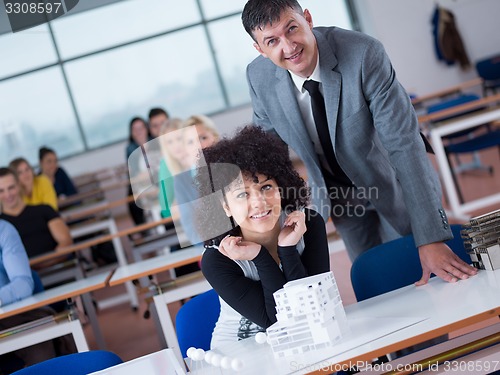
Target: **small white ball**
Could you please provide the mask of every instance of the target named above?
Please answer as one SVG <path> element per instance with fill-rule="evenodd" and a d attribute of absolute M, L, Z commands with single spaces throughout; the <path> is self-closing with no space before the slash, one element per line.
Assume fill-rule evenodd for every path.
<path fill-rule="evenodd" d="M 238 358 L 234 358 L 231 362 L 231 368 L 235 371 L 240 371 L 243 367 L 243 362 Z"/>
<path fill-rule="evenodd" d="M 220 364 L 223 369 L 229 369 L 231 368 L 231 364 L 232 358 L 225 356 L 221 359 L 221 360 Z"/>
<path fill-rule="evenodd" d="M 189 347 L 186 352 L 186 353 L 188 357 L 189 358 L 194 359 L 193 356 L 193 355 L 195 351 L 197 349 L 193 347 Z"/>
<path fill-rule="evenodd" d="M 263 332 L 259 332 L 255 335 L 255 339 L 257 343 L 262 344 L 267 342 L 267 335 Z"/>
<path fill-rule="evenodd" d="M 216 367 L 219 367 L 221 363 L 222 358 L 221 355 L 214 353 L 214 355 L 212 357 L 211 364 Z"/>
<path fill-rule="evenodd" d="M 194 353 L 194 359 L 198 361 L 199 361 L 203 360 L 205 355 L 205 351 L 204 350 L 200 348 L 201 349 L 196 349 L 196 351 Z"/>
<path fill-rule="evenodd" d="M 212 351 L 207 351 L 205 354 L 205 358 L 204 358 L 207 363 L 210 364 L 211 364 L 211 361 L 214 354 Z"/>

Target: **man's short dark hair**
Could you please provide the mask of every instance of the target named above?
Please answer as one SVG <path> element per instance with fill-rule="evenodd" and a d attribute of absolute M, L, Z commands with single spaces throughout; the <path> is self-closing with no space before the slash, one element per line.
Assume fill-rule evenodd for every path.
<path fill-rule="evenodd" d="M 1 167 L 0 170 L 0 178 L 11 175 L 12 176 L 13 176 L 17 183 L 18 181 L 18 177 L 16 173 L 10 168 L 6 167 Z"/>
<path fill-rule="evenodd" d="M 160 107 L 156 108 L 152 108 L 149 112 L 148 117 L 149 120 L 153 117 L 158 115 L 161 114 L 165 115 L 168 119 L 169 117 L 167 111 L 162 108 L 158 108 Z"/>
<path fill-rule="evenodd" d="M 246 4 L 242 13 L 242 23 L 247 33 L 256 41 L 253 33 L 257 28 L 262 29 L 267 25 L 271 25 L 275 22 L 279 21 L 282 12 L 289 8 L 301 13 L 303 12 L 301 7 L 297 0 L 249 0 Z"/>

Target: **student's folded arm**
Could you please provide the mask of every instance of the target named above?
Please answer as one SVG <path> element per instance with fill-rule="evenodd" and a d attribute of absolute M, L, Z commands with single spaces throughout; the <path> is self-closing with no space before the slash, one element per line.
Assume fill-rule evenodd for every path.
<path fill-rule="evenodd" d="M 276 321 L 276 316 L 275 305 L 272 293 L 282 287 L 285 282 L 285 280 L 279 268 L 272 258 L 265 249 L 262 249 L 258 256 L 253 260 L 259 273 L 261 280 L 257 281 L 246 277 L 240 267 L 232 260 L 223 255 L 215 248 L 207 248 L 203 256 L 201 265 L 203 273 L 218 295 L 235 310 L 246 318 L 265 329 Z"/>

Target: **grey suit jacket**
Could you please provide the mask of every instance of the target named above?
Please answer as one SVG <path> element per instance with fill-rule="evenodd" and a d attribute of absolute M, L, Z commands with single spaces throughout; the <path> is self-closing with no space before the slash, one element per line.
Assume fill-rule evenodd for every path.
<path fill-rule="evenodd" d="M 426 154 L 416 116 L 407 93 L 397 80 L 389 59 L 381 43 L 364 34 L 333 27 L 313 29 L 319 49 L 319 60 L 330 134 L 338 162 L 347 175 L 360 190 L 371 191 L 370 200 L 377 210 L 402 236 L 412 231 L 417 246 L 448 239 L 452 236 L 441 202 L 441 190 L 438 178 Z M 315 151 L 303 121 L 294 93 L 295 87 L 287 70 L 278 67 L 268 59 L 259 56 L 247 68 L 247 75 L 254 112 L 254 123 L 270 131 L 274 131 L 296 152 L 306 165 L 312 196 L 311 207 L 322 214 L 325 219 L 331 214 L 331 204 Z"/>

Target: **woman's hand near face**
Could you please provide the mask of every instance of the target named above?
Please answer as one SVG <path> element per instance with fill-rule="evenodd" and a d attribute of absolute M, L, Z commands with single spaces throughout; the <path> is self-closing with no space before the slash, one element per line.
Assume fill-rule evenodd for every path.
<path fill-rule="evenodd" d="M 283 247 L 288 246 L 293 246 L 297 244 L 307 230 L 305 223 L 305 216 L 304 212 L 300 211 L 294 211 L 287 216 L 284 223 L 284 226 L 279 234 L 278 239 L 278 245 Z"/>
<path fill-rule="evenodd" d="M 222 240 L 219 246 L 219 252 L 220 252 L 227 257 L 233 260 L 253 260 L 259 253 L 261 249 L 261 245 L 253 242 L 247 241 L 243 241 L 241 237 L 228 236 Z"/>

